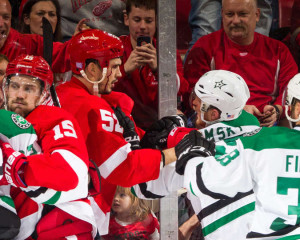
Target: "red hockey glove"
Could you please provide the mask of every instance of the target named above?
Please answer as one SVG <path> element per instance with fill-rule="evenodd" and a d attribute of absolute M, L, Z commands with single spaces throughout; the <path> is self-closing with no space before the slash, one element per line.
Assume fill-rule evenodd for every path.
<path fill-rule="evenodd" d="M 25 182 L 22 178 L 24 171 L 25 165 L 27 164 L 26 157 L 25 155 L 20 152 L 15 151 L 11 146 L 10 144 L 6 143 L 5 143 L 0 140 L 0 146 L 2 150 L 3 156 L 3 174 L 4 176 L 1 181 L 3 185 L 3 181 L 7 181 L 7 183 L 12 185 L 16 187 L 23 187 L 23 188 L 27 187 L 26 183 Z"/>
<path fill-rule="evenodd" d="M 90 159 L 89 164 L 89 171 L 88 169 L 89 176 L 90 178 L 88 187 L 89 195 L 90 196 L 94 196 L 100 193 L 101 189 L 101 177 L 100 172 L 96 164 L 93 160 Z"/>

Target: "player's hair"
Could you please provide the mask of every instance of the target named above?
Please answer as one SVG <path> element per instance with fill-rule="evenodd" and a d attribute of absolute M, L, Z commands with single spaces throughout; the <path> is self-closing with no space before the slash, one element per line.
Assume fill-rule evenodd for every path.
<path fill-rule="evenodd" d="M 126 188 L 119 186 L 117 186 L 116 193 L 122 193 L 128 195 L 131 199 L 131 214 L 136 216 L 134 217 L 136 217 L 138 221 L 143 221 L 148 215 L 151 211 L 149 207 L 146 204 L 144 200 L 138 198 L 134 195 L 132 194 L 131 189 L 132 188 Z M 115 215 L 115 214 L 112 210 L 112 214 Z"/>
<path fill-rule="evenodd" d="M 58 0 L 28 0 L 24 6 L 21 16 L 20 23 L 20 27 L 19 29 L 21 33 L 26 33 L 30 34 L 30 26 L 25 24 L 24 19 L 25 17 L 29 17 L 30 14 L 32 10 L 32 7 L 37 3 L 41 1 L 51 1 L 54 5 L 56 9 L 57 20 L 57 24 L 55 30 L 54 35 L 53 37 L 54 41 L 60 41 L 62 40 L 61 27 L 61 8 L 59 3 Z"/>
<path fill-rule="evenodd" d="M 156 0 L 127 0 L 126 3 L 126 14 L 128 14 L 129 15 L 132 9 L 132 5 L 133 6 L 137 8 L 144 8 L 148 10 L 155 10 L 155 15 L 157 15 L 157 7 Z"/>
<path fill-rule="evenodd" d="M 255 7 L 257 8 L 258 6 L 258 0 L 254 0 Z M 224 1 L 225 0 L 222 0 L 222 6 Z"/>
<path fill-rule="evenodd" d="M 0 53 L 0 62 L 2 62 L 4 60 L 8 62 L 9 62 L 9 60 L 6 55 Z"/>

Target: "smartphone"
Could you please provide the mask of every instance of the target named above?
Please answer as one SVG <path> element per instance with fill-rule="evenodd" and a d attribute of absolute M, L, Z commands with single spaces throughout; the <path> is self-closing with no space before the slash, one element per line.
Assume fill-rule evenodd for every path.
<path fill-rule="evenodd" d="M 146 44 L 151 42 L 151 40 L 149 36 L 141 36 L 137 37 L 137 46 L 142 46 Z"/>

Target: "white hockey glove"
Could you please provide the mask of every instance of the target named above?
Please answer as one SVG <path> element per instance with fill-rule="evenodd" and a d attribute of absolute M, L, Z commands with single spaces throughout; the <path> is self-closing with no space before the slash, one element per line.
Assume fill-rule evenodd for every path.
<path fill-rule="evenodd" d="M 164 117 L 157 121 L 152 124 L 145 134 L 141 141 L 141 144 L 142 148 L 165 149 L 167 146 L 167 141 L 169 133 L 175 128 L 178 127 L 186 127 L 187 125 L 187 119 L 185 115 L 179 114 L 181 115 L 173 115 Z"/>
<path fill-rule="evenodd" d="M 203 157 L 214 156 L 215 154 L 215 145 L 214 141 L 209 141 L 203 137 L 202 137 L 201 133 L 196 130 L 193 130 L 182 139 L 175 147 L 175 153 L 177 158 L 176 165 L 175 164 L 176 171 L 179 175 L 183 175 L 187 162 L 191 159 L 195 157 L 201 156 Z"/>

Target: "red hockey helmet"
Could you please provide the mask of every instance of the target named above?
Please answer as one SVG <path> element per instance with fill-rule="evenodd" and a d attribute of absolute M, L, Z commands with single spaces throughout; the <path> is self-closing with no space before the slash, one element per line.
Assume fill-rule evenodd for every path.
<path fill-rule="evenodd" d="M 48 64 L 43 58 L 39 56 L 27 55 L 24 54 L 19 56 L 9 63 L 7 67 L 6 74 L 8 78 L 12 75 L 24 75 L 31 76 L 37 78 L 44 83 L 46 89 L 46 86 L 51 86 L 53 82 L 53 74 Z"/>
<path fill-rule="evenodd" d="M 108 67 L 109 63 L 109 60 L 120 57 L 123 55 L 124 48 L 121 40 L 117 37 L 109 33 L 100 30 L 94 29 L 89 29 L 81 32 L 76 35 L 70 40 L 70 44 L 68 50 L 70 56 L 71 66 L 72 72 L 76 74 L 80 74 L 80 70 L 85 70 L 85 63 L 87 59 L 97 59 L 102 69 Z"/>

